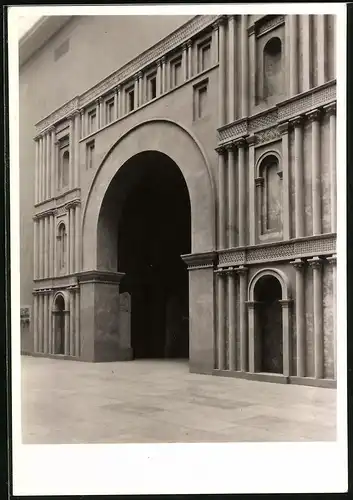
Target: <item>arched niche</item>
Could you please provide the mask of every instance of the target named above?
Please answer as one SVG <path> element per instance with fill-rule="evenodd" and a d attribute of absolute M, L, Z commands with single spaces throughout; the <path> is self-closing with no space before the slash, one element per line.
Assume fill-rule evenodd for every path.
<path fill-rule="evenodd" d="M 272 37 L 267 42 L 263 50 L 263 96 L 265 100 L 277 96 L 281 96 L 283 92 L 283 55 L 282 42 L 279 37 Z"/>

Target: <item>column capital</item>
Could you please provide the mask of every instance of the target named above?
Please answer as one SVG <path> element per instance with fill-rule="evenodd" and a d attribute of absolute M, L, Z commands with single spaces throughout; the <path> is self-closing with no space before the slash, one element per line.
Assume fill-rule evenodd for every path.
<path fill-rule="evenodd" d="M 48 132 L 55 132 L 56 129 L 54 125 L 52 125 L 48 128 Z"/>
<path fill-rule="evenodd" d="M 214 270 L 214 274 L 215 273 L 220 276 L 227 274 L 227 268 L 218 267 Z"/>
<path fill-rule="evenodd" d="M 160 60 L 162 64 L 165 64 L 166 62 L 166 56 L 165 55 L 161 57 Z"/>
<path fill-rule="evenodd" d="M 101 104 L 103 100 L 102 96 L 99 97 L 95 100 L 96 104 L 100 105 Z"/>
<path fill-rule="evenodd" d="M 186 42 L 188 48 L 192 47 L 193 43 L 193 42 L 191 39 Z"/>
<path fill-rule="evenodd" d="M 182 45 L 182 51 L 186 51 L 188 47 L 187 41 L 186 43 L 185 41 Z"/>
<path fill-rule="evenodd" d="M 290 262 L 296 270 L 300 271 L 304 269 L 305 263 L 305 261 L 303 259 L 299 258 L 296 259 Z"/>
<path fill-rule="evenodd" d="M 264 178 L 262 177 L 259 177 L 255 178 L 255 186 L 258 187 L 262 187 L 264 184 Z"/>
<path fill-rule="evenodd" d="M 261 304 L 261 302 L 257 301 L 247 301 L 245 302 L 248 307 L 248 309 L 254 310 L 257 305 Z"/>
<path fill-rule="evenodd" d="M 311 111 L 306 114 L 306 116 L 310 122 L 314 122 L 319 121 L 322 115 L 322 110 L 320 109 L 316 109 L 312 111 Z"/>
<path fill-rule="evenodd" d="M 144 72 L 140 71 L 137 73 L 137 76 L 140 80 L 143 76 L 143 73 Z"/>
<path fill-rule="evenodd" d="M 336 111 L 337 105 L 336 107 L 336 102 L 334 102 L 324 106 L 323 108 L 324 112 L 330 116 L 332 115 L 336 115 Z"/>
<path fill-rule="evenodd" d="M 331 256 L 326 259 L 332 266 L 335 266 L 337 263 L 337 255 L 335 254 Z"/>
<path fill-rule="evenodd" d="M 289 123 L 288 121 L 286 122 L 280 123 L 277 128 L 278 132 L 282 135 L 287 134 L 289 129 Z"/>
<path fill-rule="evenodd" d="M 230 152 L 228 151 L 233 151 L 235 149 L 235 145 L 232 141 L 231 143 L 229 143 L 224 146 L 227 151 Z"/>
<path fill-rule="evenodd" d="M 239 275 L 243 276 L 247 274 L 248 270 L 249 269 L 245 266 L 242 265 L 240 266 L 236 268 L 235 269 L 235 273 L 236 271 Z"/>
<path fill-rule="evenodd" d="M 120 83 L 114 88 L 115 93 L 116 91 L 118 94 L 121 90 L 121 86 L 122 87 Z"/>
<path fill-rule="evenodd" d="M 215 151 L 220 155 L 224 155 L 226 152 L 226 148 L 224 146 L 220 146 L 216 148 L 215 147 Z"/>
<path fill-rule="evenodd" d="M 80 115 L 81 110 L 79 109 L 75 109 L 74 111 L 73 109 L 72 116 L 75 117 L 77 116 Z"/>
<path fill-rule="evenodd" d="M 304 121 L 303 116 L 299 115 L 291 119 L 290 120 L 290 124 L 294 126 L 295 128 L 300 127 L 301 127 Z"/>
<path fill-rule="evenodd" d="M 156 62 L 157 67 L 160 67 L 162 63 L 162 58 L 159 58 Z"/>
<path fill-rule="evenodd" d="M 254 134 L 252 135 L 247 137 L 246 140 L 247 144 L 250 146 L 252 146 L 256 144 L 257 140 L 257 136 Z"/>
<path fill-rule="evenodd" d="M 279 300 L 280 305 L 281 303 L 282 308 L 289 308 L 292 304 L 292 299 L 281 299 L 283 300 Z"/>
<path fill-rule="evenodd" d="M 86 109 L 82 108 L 79 110 L 81 117 L 84 115 L 85 111 L 85 110 Z"/>
<path fill-rule="evenodd" d="M 307 259 L 309 260 L 307 261 L 312 268 L 315 269 L 319 269 L 322 267 L 323 263 L 323 259 L 317 256 L 316 256 L 311 259 Z"/>
<path fill-rule="evenodd" d="M 233 143 L 236 148 L 245 148 L 247 144 L 247 142 L 245 138 L 243 137 L 234 141 Z"/>
<path fill-rule="evenodd" d="M 235 268 L 234 267 L 230 267 L 225 269 L 225 273 L 227 276 L 234 275 L 235 271 Z"/>

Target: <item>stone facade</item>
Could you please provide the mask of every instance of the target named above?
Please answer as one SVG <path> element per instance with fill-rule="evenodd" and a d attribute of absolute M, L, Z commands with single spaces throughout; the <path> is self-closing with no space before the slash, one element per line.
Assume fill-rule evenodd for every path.
<path fill-rule="evenodd" d="M 333 385 L 336 377 L 335 339 L 336 233 L 336 88 L 334 60 L 335 16 L 196 16 L 89 89 L 71 99 L 37 123 L 35 140 L 33 264 L 34 282 L 32 315 L 27 313 L 23 349 L 36 354 L 66 356 L 87 361 L 132 360 L 134 345 L 127 345 L 125 328 L 119 320 L 119 291 L 125 274 L 119 267 L 116 220 L 120 220 L 126 194 L 135 182 L 126 172 L 131 161 L 148 151 L 167 157 L 179 167 L 190 197 L 191 227 L 191 248 L 181 257 L 188 267 L 189 337 L 189 370 L 202 373 L 308 384 Z"/>

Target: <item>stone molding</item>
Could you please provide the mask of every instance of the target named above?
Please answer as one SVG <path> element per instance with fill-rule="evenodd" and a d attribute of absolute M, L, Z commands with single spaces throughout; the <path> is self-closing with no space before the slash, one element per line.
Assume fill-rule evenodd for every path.
<path fill-rule="evenodd" d="M 108 271 L 93 270 L 85 271 L 76 274 L 79 284 L 91 283 L 114 284 L 119 284 L 121 280 L 125 275 L 125 273 Z"/>
<path fill-rule="evenodd" d="M 135 73 L 142 70 L 147 66 L 155 62 L 169 52 L 174 50 L 199 32 L 211 25 L 220 17 L 217 15 L 198 15 L 153 46 L 140 54 L 123 66 L 118 70 L 81 95 L 76 97 L 53 112 L 36 124 L 36 129 L 37 133 L 41 133 L 48 127 L 56 122 L 66 119 L 68 115 L 75 111 L 87 106 L 103 95 L 111 91 L 124 81 L 133 77 Z"/>
<path fill-rule="evenodd" d="M 81 201 L 77 197 L 77 199 L 70 200 L 66 203 L 62 205 L 49 208 L 37 213 L 33 216 L 33 220 L 37 220 L 51 215 L 56 216 L 60 216 L 65 214 L 70 208 L 81 205 Z"/>
<path fill-rule="evenodd" d="M 285 23 L 285 16 L 283 15 L 278 15 L 274 16 L 272 15 L 268 15 L 270 16 L 265 16 L 257 21 L 255 22 L 254 27 L 257 38 Z M 251 28 L 250 26 L 249 31 Z"/>
<path fill-rule="evenodd" d="M 332 113 L 335 108 L 336 94 L 336 79 L 282 102 L 267 111 L 259 113 L 251 117 L 241 119 L 221 127 L 218 130 L 218 142 L 220 146 L 245 136 L 255 134 L 258 142 L 265 142 L 279 138 L 283 130 L 282 124 L 302 115 L 307 114 L 322 107 L 328 108 Z"/>
<path fill-rule="evenodd" d="M 194 254 L 190 254 L 182 255 L 181 257 L 186 264 L 188 268 L 188 270 L 192 270 L 208 268 L 213 268 L 216 260 L 217 253 L 212 251 L 210 252 L 200 253 Z"/>
<path fill-rule="evenodd" d="M 307 258 L 319 255 L 333 255 L 336 251 L 336 234 L 324 234 L 326 235 L 302 238 L 294 240 L 263 244 L 254 246 L 222 250 L 218 251 L 219 259 L 219 266 L 226 266 L 244 264 L 262 264 L 267 262 L 282 261 L 293 261 L 305 257 Z"/>

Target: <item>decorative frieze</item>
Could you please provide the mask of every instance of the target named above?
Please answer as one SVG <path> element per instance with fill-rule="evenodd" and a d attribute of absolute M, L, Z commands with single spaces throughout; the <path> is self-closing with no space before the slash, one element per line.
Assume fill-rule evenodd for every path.
<path fill-rule="evenodd" d="M 316 237 L 311 237 L 294 240 L 287 242 L 273 243 L 244 248 L 224 250 L 219 252 L 219 265 L 222 266 L 241 264 L 247 263 L 251 264 L 278 261 L 294 260 L 303 257 L 311 257 L 315 255 L 331 255 L 335 253 L 336 249 L 336 236 L 332 234 Z"/>
<path fill-rule="evenodd" d="M 36 124 L 36 130 L 38 134 L 44 132 L 47 127 L 49 127 L 55 123 L 69 117 L 75 110 L 79 110 L 79 103 L 80 99 L 78 96 L 68 102 L 63 106 L 57 109 L 49 115 L 42 120 Z"/>
<path fill-rule="evenodd" d="M 267 112 L 262 112 L 249 118 L 243 118 L 218 129 L 218 141 L 222 144 L 246 135 L 256 133 L 260 142 L 267 142 L 276 138 L 277 134 L 275 128 L 283 122 L 293 119 L 303 114 L 307 114 L 312 111 L 324 106 L 332 112 L 330 106 L 335 106 L 336 94 L 336 81 L 334 80 L 296 96 L 279 104 L 274 108 L 269 109 Z"/>

